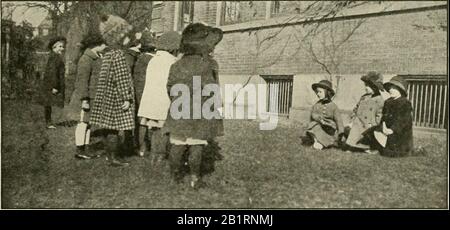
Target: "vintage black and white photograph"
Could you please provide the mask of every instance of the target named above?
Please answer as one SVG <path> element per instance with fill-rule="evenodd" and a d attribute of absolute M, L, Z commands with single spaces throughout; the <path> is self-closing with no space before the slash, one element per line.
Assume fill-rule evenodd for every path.
<path fill-rule="evenodd" d="M 448 209 L 448 1 L 1 1 L 1 209 Z"/>

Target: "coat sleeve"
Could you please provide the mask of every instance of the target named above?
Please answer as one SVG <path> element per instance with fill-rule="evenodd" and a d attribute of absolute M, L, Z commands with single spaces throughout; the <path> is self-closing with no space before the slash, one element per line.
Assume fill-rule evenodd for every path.
<path fill-rule="evenodd" d="M 79 91 L 81 100 L 89 100 L 89 83 L 92 71 L 92 66 L 90 62 L 87 59 L 82 57 L 79 61 L 77 68 L 77 79 L 75 87 Z"/>
<path fill-rule="evenodd" d="M 353 107 L 352 113 L 350 117 L 352 120 L 355 116 L 356 118 L 357 112 L 358 111 L 361 101 L 362 101 L 364 96 L 360 98 L 360 99 L 354 108 Z"/>
<path fill-rule="evenodd" d="M 412 124 L 412 107 L 410 102 L 409 101 L 405 101 L 405 103 L 401 103 L 398 107 L 397 105 L 396 115 L 391 126 L 392 127 L 387 127 L 393 130 L 394 134 L 402 133 L 404 129 Z"/>
<path fill-rule="evenodd" d="M 175 96 L 171 96 L 170 91 L 172 87 L 173 86 L 178 83 L 178 79 L 177 79 L 182 72 L 177 69 L 176 65 L 171 65 L 171 66 L 169 70 L 169 74 L 167 83 L 166 88 L 167 86 L 167 92 L 172 102 Z"/>
<path fill-rule="evenodd" d="M 65 64 L 62 57 L 58 57 L 58 88 L 56 88 L 60 91 L 64 90 L 65 86 Z"/>
<path fill-rule="evenodd" d="M 334 119 L 336 123 L 338 132 L 339 134 L 344 132 L 344 127 L 342 117 L 340 112 L 337 106 L 333 106 L 335 107 L 333 111 L 334 114 L 333 115 Z"/>
<path fill-rule="evenodd" d="M 381 120 L 383 113 L 384 100 L 380 97 L 380 98 L 376 100 L 377 108 L 375 112 L 376 112 L 375 117 L 376 125 L 380 124 L 381 122 Z"/>
<path fill-rule="evenodd" d="M 47 63 L 46 70 L 45 74 L 47 82 L 46 84 L 52 88 L 58 89 L 59 91 L 59 78 L 58 74 L 59 72 L 59 68 L 56 57 L 54 54 L 50 54 Z"/>
<path fill-rule="evenodd" d="M 131 75 L 130 71 L 128 67 L 124 56 L 119 54 L 113 59 L 112 67 L 111 71 L 112 71 L 113 80 L 116 86 L 119 93 L 119 95 L 123 101 L 129 101 L 133 100 L 133 96 L 132 91 L 133 91 Z"/>

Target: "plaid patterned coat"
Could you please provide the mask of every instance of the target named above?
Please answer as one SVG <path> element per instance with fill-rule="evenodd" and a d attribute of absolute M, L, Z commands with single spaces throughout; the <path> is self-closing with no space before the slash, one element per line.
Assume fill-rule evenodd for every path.
<path fill-rule="evenodd" d="M 90 123 L 94 126 L 114 130 L 130 130 L 134 129 L 135 125 L 134 115 L 135 111 L 134 94 L 133 83 L 130 70 L 127 64 L 123 51 L 117 50 L 112 50 L 105 54 L 102 60 L 101 70 L 100 71 L 94 103 L 92 104 L 92 111 L 90 119 Z M 121 107 L 125 101 L 130 101 L 130 107 L 128 110 L 124 111 Z"/>

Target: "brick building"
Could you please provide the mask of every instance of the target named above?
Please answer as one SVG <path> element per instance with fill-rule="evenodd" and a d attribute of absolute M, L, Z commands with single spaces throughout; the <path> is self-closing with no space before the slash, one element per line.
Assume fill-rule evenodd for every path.
<path fill-rule="evenodd" d="M 278 112 L 296 121 L 307 121 L 310 107 L 317 99 L 310 86 L 314 82 L 324 79 L 332 80 L 337 92 L 334 100 L 345 115 L 353 108 L 364 91 L 363 83 L 359 79 L 362 74 L 372 70 L 380 71 L 385 77 L 385 81 L 396 75 L 405 75 L 410 81 L 410 98 L 413 102 L 415 125 L 434 128 L 447 128 L 448 107 L 447 96 L 447 1 L 415 2 L 375 2 L 344 10 L 333 17 L 322 17 L 321 13 L 308 15 L 312 12 L 306 10 L 313 1 L 255 1 L 206 1 L 160 2 L 154 2 L 152 28 L 158 34 L 171 30 L 180 31 L 190 22 L 202 22 L 219 27 L 224 31 L 224 38 L 216 49 L 214 54 L 220 65 L 220 84 L 250 82 L 246 87 L 251 87 L 255 84 L 266 84 L 268 92 L 267 100 L 270 107 L 270 100 L 277 100 L 279 104 Z M 256 103 L 245 101 L 239 105 L 251 110 L 256 108 Z"/>

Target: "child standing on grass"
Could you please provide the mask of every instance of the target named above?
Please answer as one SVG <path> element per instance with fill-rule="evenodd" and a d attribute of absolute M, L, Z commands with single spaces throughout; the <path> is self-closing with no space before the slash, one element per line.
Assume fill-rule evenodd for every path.
<path fill-rule="evenodd" d="M 51 39 L 48 45 L 48 49 L 50 50 L 48 60 L 46 65 L 45 70 L 44 78 L 42 84 L 41 103 L 44 107 L 44 110 L 46 125 L 48 129 L 57 129 L 53 123 L 52 118 L 52 106 L 56 106 L 62 108 L 64 107 L 65 89 L 65 66 L 64 62 L 63 53 L 65 48 L 66 38 L 64 37 L 56 37 Z"/>
<path fill-rule="evenodd" d="M 141 47 L 140 49 L 141 53 L 137 59 L 134 68 L 133 74 L 133 78 L 135 93 L 136 117 L 136 121 L 135 136 L 135 141 L 141 150 L 139 155 L 143 156 L 145 154 L 140 154 L 147 149 L 147 126 L 141 125 L 139 121 L 138 114 L 140 103 L 143 93 L 145 85 L 146 75 L 147 66 L 150 61 L 155 55 L 155 39 L 153 38 L 153 34 L 149 31 L 143 31 L 141 39 Z"/>
<path fill-rule="evenodd" d="M 312 148 L 320 150 L 325 147 L 329 147 L 335 145 L 341 135 L 344 131 L 343 124 L 339 110 L 336 104 L 332 100 L 335 93 L 332 87 L 332 83 L 327 80 L 323 80 L 318 83 L 313 84 L 312 87 L 320 101 L 313 105 L 310 118 L 311 120 L 308 126 L 306 133 L 314 142 Z"/>
<path fill-rule="evenodd" d="M 102 130 L 102 134 L 108 157 L 111 166 L 127 166 L 129 163 L 120 158 L 120 151 L 124 141 L 124 131 L 135 129 L 135 114 L 134 91 L 133 82 L 130 70 L 127 64 L 122 45 L 125 35 L 133 28 L 130 24 L 118 16 L 109 15 L 103 17 L 99 28 L 103 38 L 107 43 L 110 49 L 103 56 L 96 89 L 96 94 L 92 104 L 90 120 L 91 125 Z"/>
<path fill-rule="evenodd" d="M 82 43 L 84 51 L 78 62 L 75 88 L 73 92 L 69 106 L 70 111 L 68 114 L 69 120 L 74 120 L 79 121 L 75 131 L 75 140 L 77 153 L 75 156 L 80 159 L 88 159 L 98 156 L 90 153 L 88 147 L 90 136 L 89 117 L 90 105 L 94 100 L 98 77 L 100 72 L 101 62 L 100 53 L 104 51 L 106 47 L 106 43 L 100 33 L 93 33 L 86 36 L 81 43 Z"/>
<path fill-rule="evenodd" d="M 140 103 L 138 115 L 141 119 L 141 125 L 146 126 L 148 130 L 152 132 L 150 135 L 152 140 L 151 142 L 153 155 L 152 156 L 153 160 L 161 161 L 166 153 L 167 136 L 161 130 L 167 117 L 170 105 L 170 98 L 166 87 L 169 76 L 169 71 L 173 63 L 175 63 L 177 59 L 176 55 L 180 47 L 181 37 L 177 32 L 171 31 L 161 35 L 157 40 L 156 45 L 157 52 L 147 65 L 145 85 Z M 143 139 L 141 139 L 139 156 L 144 156 L 146 149 L 146 145 Z M 143 131 L 141 134 L 144 135 Z"/>
<path fill-rule="evenodd" d="M 384 90 L 383 85 L 383 78 L 381 74 L 376 72 L 370 72 L 360 78 L 364 82 L 366 93 L 362 97 L 354 109 L 351 118 L 351 127 L 350 131 L 346 140 L 346 144 L 348 148 L 348 151 L 353 150 L 362 150 L 371 153 L 369 145 L 361 142 L 362 137 L 362 133 L 373 126 L 377 126 L 380 122 L 382 115 L 382 111 L 384 103 L 383 97 L 381 96 L 380 92 Z"/>
<path fill-rule="evenodd" d="M 412 110 L 412 106 L 410 102 L 407 98 L 407 83 L 401 76 L 395 76 L 388 82 L 384 84 L 384 88 L 388 91 L 391 97 L 385 101 L 382 114 L 381 123 L 377 126 L 370 129 L 364 134 L 370 142 L 372 147 L 380 152 L 380 155 L 391 157 L 400 157 L 409 155 L 413 150 Z"/>
<path fill-rule="evenodd" d="M 188 116 L 177 119 L 169 114 L 166 123 L 166 128 L 170 135 L 170 142 L 171 144 L 169 157 L 171 172 L 173 177 L 176 182 L 181 182 L 184 175 L 182 171 L 186 156 L 189 168 L 190 176 L 190 186 L 195 189 L 199 187 L 203 173 L 202 168 L 205 168 L 205 160 L 213 156 L 213 152 L 209 151 L 205 151 L 211 144 L 211 140 L 219 136 L 223 135 L 223 122 L 217 107 L 210 108 L 212 116 L 207 118 L 202 115 L 197 120 L 193 115 L 195 109 L 201 108 L 204 103 L 214 97 L 221 101 L 220 95 L 205 95 L 201 93 L 202 89 L 207 85 L 218 87 L 219 82 L 218 73 L 218 63 L 214 60 L 210 54 L 214 51 L 215 46 L 222 40 L 223 34 L 222 30 L 199 23 L 195 23 L 187 26 L 182 33 L 181 52 L 184 54 L 182 58 L 172 65 L 170 69 L 169 77 L 166 89 L 170 92 L 173 86 L 180 84 L 186 86 L 189 90 L 189 98 L 188 102 L 190 112 Z M 175 95 L 170 97 L 172 105 L 177 110 L 176 101 L 180 101 L 180 95 L 176 96 Z M 199 87 L 196 87 L 193 81 L 200 78 L 200 82 Z M 202 95 L 200 101 L 193 99 L 193 95 Z"/>

